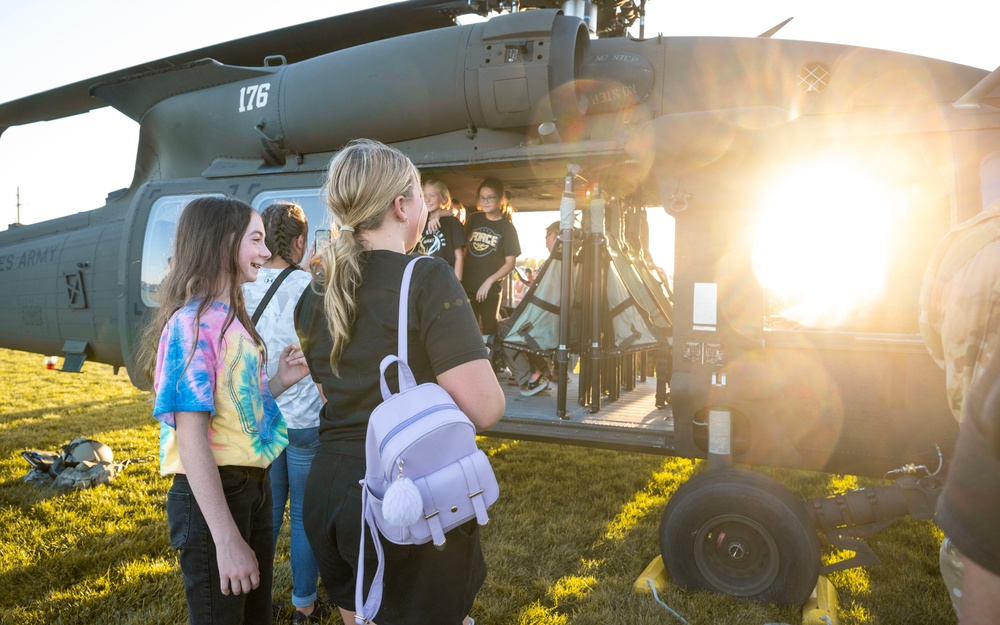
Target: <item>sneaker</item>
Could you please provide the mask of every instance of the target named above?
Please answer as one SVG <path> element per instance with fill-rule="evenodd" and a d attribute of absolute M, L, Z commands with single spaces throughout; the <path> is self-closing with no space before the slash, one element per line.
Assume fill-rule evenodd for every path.
<path fill-rule="evenodd" d="M 320 623 L 333 613 L 333 607 L 331 603 L 322 599 L 317 599 L 314 603 L 314 610 L 308 615 L 304 614 L 296 609 L 292 614 L 292 623 Z"/>
<path fill-rule="evenodd" d="M 539 376 L 539 378 L 534 381 L 528 381 L 520 385 L 519 392 L 523 397 L 530 397 L 548 388 L 549 382 L 544 376 Z"/>

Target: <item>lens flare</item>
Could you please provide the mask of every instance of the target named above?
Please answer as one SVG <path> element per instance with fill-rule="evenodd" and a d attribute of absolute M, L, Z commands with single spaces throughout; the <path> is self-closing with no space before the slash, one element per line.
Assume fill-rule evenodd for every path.
<path fill-rule="evenodd" d="M 799 324 L 812 327 L 835 327 L 843 324 L 855 315 L 871 307 L 883 294 L 888 263 L 891 219 L 899 204 L 899 197 L 873 177 L 839 163 L 824 163 L 790 172 L 765 199 L 755 233 L 752 257 L 754 270 L 762 285 L 769 290 L 774 308 L 771 312 Z"/>

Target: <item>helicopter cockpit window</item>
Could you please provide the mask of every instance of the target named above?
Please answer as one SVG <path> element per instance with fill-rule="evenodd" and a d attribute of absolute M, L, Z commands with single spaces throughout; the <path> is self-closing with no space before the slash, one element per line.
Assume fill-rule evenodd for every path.
<path fill-rule="evenodd" d="M 320 239 L 325 237 L 328 241 L 330 227 L 326 209 L 320 198 L 320 190 L 316 188 L 308 188 L 304 189 L 298 189 L 267 191 L 258 194 L 253 200 L 252 205 L 258 212 L 262 212 L 270 204 L 275 201 L 282 200 L 296 203 L 302 207 L 308 221 L 309 229 L 309 238 L 307 246 L 307 257 L 304 263 L 308 261 L 308 255 L 314 251 L 314 245 L 318 234 Z"/>
<path fill-rule="evenodd" d="M 141 296 L 144 304 L 151 307 L 157 307 L 156 293 L 166 274 L 170 262 L 177 222 L 184 207 L 191 201 L 205 195 L 185 195 L 181 196 L 166 196 L 159 199 L 153 204 L 147 224 L 143 248 L 141 276 Z M 219 197 L 224 197 L 220 194 L 212 194 Z"/>

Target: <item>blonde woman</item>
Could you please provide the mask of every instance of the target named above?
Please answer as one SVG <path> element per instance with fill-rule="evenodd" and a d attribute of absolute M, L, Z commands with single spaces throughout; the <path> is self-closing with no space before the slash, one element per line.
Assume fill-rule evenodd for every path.
<path fill-rule="evenodd" d="M 327 399 L 320 418 L 320 447 L 310 473 L 304 523 L 319 565 L 323 584 L 347 625 L 354 624 L 356 570 L 360 539 L 361 491 L 358 482 L 365 476 L 365 435 L 370 412 L 381 403 L 379 364 L 384 355 L 396 352 L 399 292 L 403 271 L 410 259 L 406 252 L 414 247 L 427 220 L 418 171 L 401 152 L 372 140 L 356 140 L 347 145 L 330 163 L 325 190 L 330 219 L 340 234 L 313 263 L 314 286 L 305 292 L 296 309 L 297 324 L 312 375 Z M 409 292 L 409 362 L 417 382 L 437 381 L 479 429 L 488 428 L 502 416 L 505 399 L 493 373 L 463 289 L 445 261 L 437 259 L 416 265 Z M 385 555 L 384 600 L 374 620 L 380 625 L 469 623 L 468 613 L 487 572 L 475 520 L 448 532 L 446 548 L 439 552 L 432 544 L 400 546 L 381 540 Z M 365 584 L 369 586 L 376 567 L 374 543 L 366 546 Z M 396 368 L 389 368 L 386 381 L 395 388 Z"/>

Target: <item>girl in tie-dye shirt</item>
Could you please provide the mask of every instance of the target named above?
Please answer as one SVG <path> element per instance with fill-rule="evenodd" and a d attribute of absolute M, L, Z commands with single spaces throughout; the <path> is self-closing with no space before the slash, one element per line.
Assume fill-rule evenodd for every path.
<path fill-rule="evenodd" d="M 175 476 L 166 501 L 171 544 L 178 550 L 191 623 L 271 623 L 271 588 L 273 555 L 271 494 L 266 469 L 287 443 L 286 425 L 274 398 L 309 373 L 297 344 L 284 347 L 275 377 L 268 379 L 264 344 L 245 311 L 241 285 L 255 280 L 262 264 L 269 258 L 261 217 L 245 202 L 221 197 L 201 197 L 187 205 L 178 222 L 170 270 L 157 293 L 159 306 L 148 326 L 139 361 L 156 392 L 153 415 L 161 423 L 160 449 L 161 473 Z"/>

